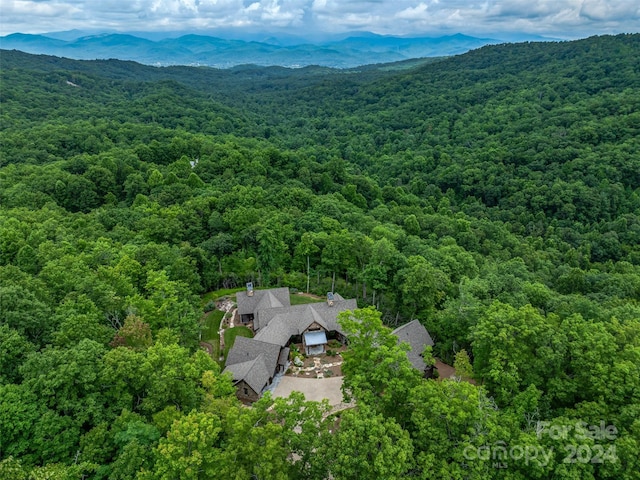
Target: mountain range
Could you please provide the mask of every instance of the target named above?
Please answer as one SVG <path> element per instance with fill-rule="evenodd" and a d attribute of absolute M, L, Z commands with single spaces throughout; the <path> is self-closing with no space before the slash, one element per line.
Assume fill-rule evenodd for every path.
<path fill-rule="evenodd" d="M 123 60 L 130 60 L 145 64 L 162 66 L 173 65 L 198 65 L 225 68 L 243 64 L 253 64 L 263 66 L 275 65 L 289 67 L 315 65 L 339 68 L 350 68 L 368 64 L 396 62 L 413 58 L 449 56 L 464 53 L 488 44 L 503 43 L 497 39 L 479 38 L 459 34 L 436 37 L 408 37 L 384 36 L 366 32 L 360 32 L 345 38 L 319 43 L 295 43 L 283 42 L 276 38 L 268 38 L 262 41 L 227 39 L 203 35 L 188 34 L 177 37 L 154 40 L 135 35 L 118 33 L 106 33 L 67 39 L 61 36 L 38 35 L 15 33 L 0 38 L 0 48 L 36 54 L 44 54 L 83 60 L 116 58 Z"/>

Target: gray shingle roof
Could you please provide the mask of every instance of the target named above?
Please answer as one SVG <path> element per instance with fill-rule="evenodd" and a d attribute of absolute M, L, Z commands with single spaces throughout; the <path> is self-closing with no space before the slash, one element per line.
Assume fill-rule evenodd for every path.
<path fill-rule="evenodd" d="M 263 330 L 276 317 L 287 317 L 287 323 L 291 327 L 292 334 L 300 334 L 310 325 L 314 322 L 317 322 L 329 331 L 337 331 L 343 333 L 337 322 L 338 313 L 345 310 L 353 310 L 357 308 L 357 303 L 355 299 L 350 300 L 334 301 L 334 306 L 330 306 L 325 302 L 268 309 L 258 311 L 254 319 L 254 328 L 259 331 Z"/>
<path fill-rule="evenodd" d="M 392 332 L 398 339 L 398 343 L 407 343 L 411 346 L 411 350 L 406 353 L 412 365 L 417 369 L 421 371 L 425 370 L 426 366 L 421 355 L 427 345 L 431 346 L 435 345 L 433 341 L 425 327 L 417 320 L 412 321 L 399 327 Z"/>
<path fill-rule="evenodd" d="M 254 338 L 249 338 L 238 336 L 235 339 L 234 345 L 228 353 L 226 365 L 231 365 L 244 362 L 255 359 L 261 353 L 265 354 L 267 360 L 273 360 L 271 363 L 275 366 L 280 349 L 280 346 L 260 341 Z"/>
<path fill-rule="evenodd" d="M 255 338 L 261 341 L 279 345 L 280 346 L 284 346 L 288 341 L 291 336 L 297 334 L 297 329 L 294 323 L 289 320 L 286 314 L 275 316 L 270 323 L 268 328 L 263 328 L 257 333 Z"/>
<path fill-rule="evenodd" d="M 268 383 L 275 371 L 280 353 L 280 346 L 275 344 L 268 343 L 260 341 L 254 338 L 249 338 L 237 336 L 233 346 L 229 352 L 227 358 L 225 371 L 232 372 L 234 383 L 243 380 L 248 384 L 259 394 Z"/>
<path fill-rule="evenodd" d="M 263 354 L 260 354 L 256 359 L 249 361 L 229 366 L 225 369 L 226 372 L 230 372 L 232 374 L 234 383 L 237 383 L 243 380 L 259 395 L 267 384 L 270 376 L 264 361 Z"/>
<path fill-rule="evenodd" d="M 246 291 L 237 292 L 236 297 L 239 315 L 254 314 L 259 310 L 280 307 L 285 307 L 290 305 L 289 289 L 286 286 L 281 288 L 277 288 L 265 290 L 254 290 L 253 296 L 248 296 Z"/>
<path fill-rule="evenodd" d="M 287 363 L 289 359 L 290 349 L 287 347 L 283 348 L 282 347 L 278 360 L 278 365 L 280 365 L 285 366 Z"/>

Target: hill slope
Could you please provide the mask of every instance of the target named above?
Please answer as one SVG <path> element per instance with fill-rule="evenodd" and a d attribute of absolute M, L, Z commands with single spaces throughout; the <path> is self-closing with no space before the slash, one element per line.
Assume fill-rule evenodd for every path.
<path fill-rule="evenodd" d="M 183 477 L 352 478 L 352 472 L 372 478 L 569 478 L 634 480 L 638 470 L 640 387 L 640 35 L 622 35 L 571 42 L 490 46 L 452 58 L 344 70 L 245 66 L 228 69 L 147 66 L 125 61 L 78 61 L 3 50 L 0 55 L 0 413 L 0 478 L 179 478 Z M 322 295 L 333 290 L 365 307 L 343 323 L 352 338 L 342 363 L 343 380 L 359 407 L 325 419 L 323 408 L 296 397 L 274 402 L 267 397 L 250 408 L 239 406 L 230 380 L 198 345 L 203 311 L 213 307 L 197 295 L 210 299 L 249 282 L 258 287 L 285 286 Z M 436 341 L 432 352 L 478 383 L 422 378 L 388 329 L 417 318 Z"/>

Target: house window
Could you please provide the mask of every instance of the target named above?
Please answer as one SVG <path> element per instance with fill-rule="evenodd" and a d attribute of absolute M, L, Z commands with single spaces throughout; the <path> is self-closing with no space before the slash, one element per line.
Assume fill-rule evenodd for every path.
<path fill-rule="evenodd" d="M 244 391 L 244 395 L 247 396 L 248 396 L 249 393 L 247 388 L 246 387 L 242 390 Z"/>

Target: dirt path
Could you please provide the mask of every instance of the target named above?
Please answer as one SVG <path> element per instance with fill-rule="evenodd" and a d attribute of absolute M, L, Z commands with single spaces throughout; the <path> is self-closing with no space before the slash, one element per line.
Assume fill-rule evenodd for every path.
<path fill-rule="evenodd" d="M 220 361 L 224 359 L 223 353 L 225 350 L 225 343 L 224 334 L 225 328 L 224 323 L 226 318 L 228 317 L 228 321 L 229 323 L 228 328 L 234 328 L 234 319 L 236 314 L 237 308 L 234 308 L 234 302 L 228 299 L 218 305 L 218 309 L 225 312 L 225 314 L 220 324 L 219 332 L 220 352 Z"/>
<path fill-rule="evenodd" d="M 209 355 L 213 358 L 213 346 L 209 343 L 201 341 L 199 344 L 200 346 L 201 347 L 207 351 Z"/>

